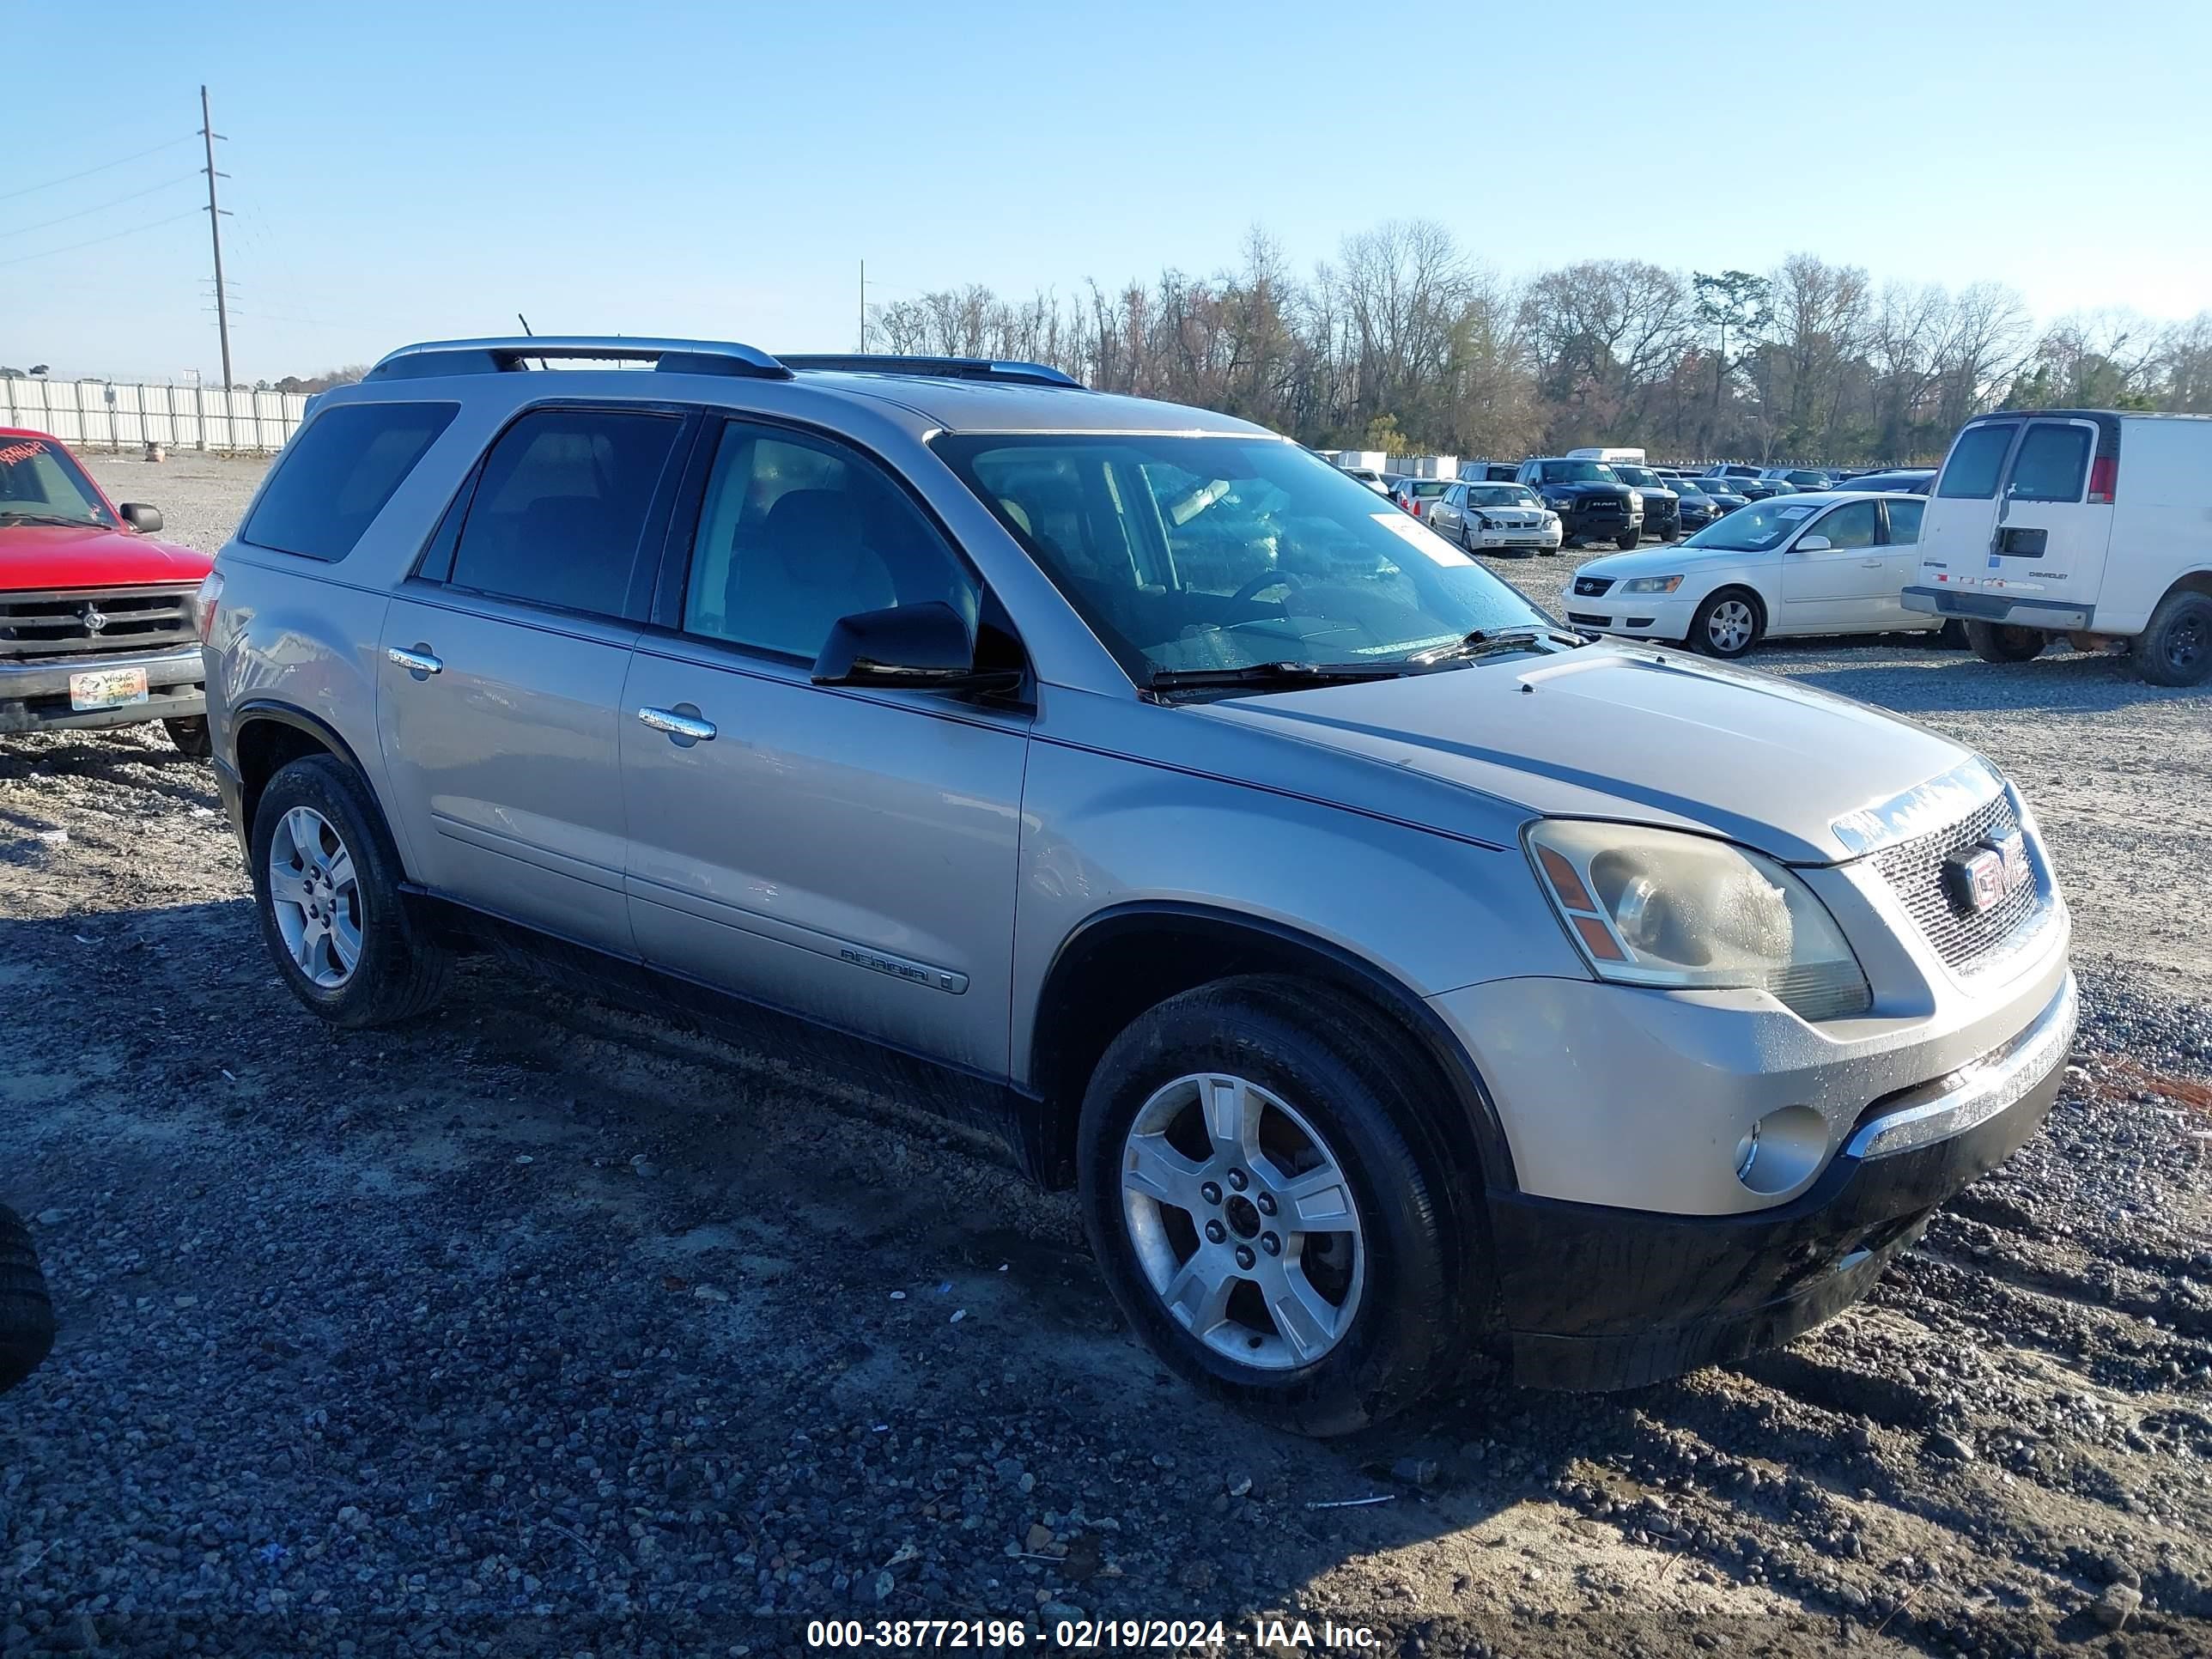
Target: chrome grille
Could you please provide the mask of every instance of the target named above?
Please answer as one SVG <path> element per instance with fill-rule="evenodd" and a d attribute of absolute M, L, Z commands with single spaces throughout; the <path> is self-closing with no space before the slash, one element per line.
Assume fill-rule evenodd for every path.
<path fill-rule="evenodd" d="M 2001 794 L 1956 823 L 1875 854 L 1875 866 L 1944 962 L 1956 971 L 1969 971 L 2004 946 L 2028 922 L 2040 904 L 2039 878 L 2027 883 L 1984 911 L 1968 911 L 1954 902 L 1943 879 L 1944 861 L 1954 854 L 2010 833 L 2020 826 L 2009 799 Z"/>
<path fill-rule="evenodd" d="M 159 650 L 192 644 L 198 636 L 190 606 L 197 586 L 0 593 L 0 658 L 24 659 L 83 655 L 106 652 Z"/>

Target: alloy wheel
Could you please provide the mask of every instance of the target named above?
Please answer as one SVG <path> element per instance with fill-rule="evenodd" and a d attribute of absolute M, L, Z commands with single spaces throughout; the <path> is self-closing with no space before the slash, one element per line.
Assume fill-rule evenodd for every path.
<path fill-rule="evenodd" d="M 1137 1114 L 1126 1138 L 1121 1163 L 1124 1217 L 1140 1269 L 1173 1318 L 1207 1346 L 1239 1364 L 1287 1370 L 1314 1364 L 1347 1334 L 1358 1311 L 1367 1264 L 1357 1204 L 1341 1163 L 1310 1121 L 1276 1094 L 1242 1077 L 1210 1073 L 1181 1077 L 1157 1091 Z"/>
<path fill-rule="evenodd" d="M 298 806 L 286 812 L 275 827 L 269 851 L 269 893 L 275 921 L 296 968 L 319 988 L 337 989 L 349 981 L 362 954 L 363 912 L 358 878 L 350 853 L 330 821 L 311 807 Z"/>

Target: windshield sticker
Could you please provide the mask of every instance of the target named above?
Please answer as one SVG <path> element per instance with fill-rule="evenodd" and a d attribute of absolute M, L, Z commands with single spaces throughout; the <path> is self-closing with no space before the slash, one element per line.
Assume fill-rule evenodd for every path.
<path fill-rule="evenodd" d="M 1785 520 L 1795 520 L 1805 518 L 1812 514 L 1816 509 L 1808 506 L 1795 506 L 1778 508 L 1778 516 Z"/>
<path fill-rule="evenodd" d="M 21 441 L 0 449 L 0 464 L 9 465 L 33 459 L 47 453 L 45 444 L 35 441 Z"/>
<path fill-rule="evenodd" d="M 1468 563 L 1464 555 L 1418 520 L 1401 512 L 1390 511 L 1370 514 L 1372 520 L 1394 534 L 1410 544 L 1437 564 L 1448 567 L 1456 567 Z"/>

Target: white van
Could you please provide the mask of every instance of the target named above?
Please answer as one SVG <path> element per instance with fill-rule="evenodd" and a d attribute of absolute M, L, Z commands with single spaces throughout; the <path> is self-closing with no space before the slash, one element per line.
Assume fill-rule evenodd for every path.
<path fill-rule="evenodd" d="M 1969 421 L 1954 442 L 1929 496 L 1920 534 L 1919 581 L 1901 596 L 1908 610 L 1964 621 L 1970 642 L 1985 661 L 2008 662 L 2033 659 L 2057 635 L 2085 649 L 2127 647 L 2137 672 L 2161 686 L 2198 685 L 2212 675 L 2212 417 L 2061 410 L 1997 412 Z"/>
<path fill-rule="evenodd" d="M 1571 449 L 1566 453 L 1566 459 L 1588 459 L 1607 464 L 1621 463 L 1640 465 L 1646 465 L 1646 452 L 1642 447 L 1590 447 Z"/>

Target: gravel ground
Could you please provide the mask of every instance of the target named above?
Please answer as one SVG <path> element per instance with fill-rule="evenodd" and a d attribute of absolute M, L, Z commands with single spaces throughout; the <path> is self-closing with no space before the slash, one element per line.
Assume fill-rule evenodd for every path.
<path fill-rule="evenodd" d="M 1869 1299 L 1780 1354 L 1620 1396 L 1561 1397 L 1493 1389 L 1349 1441 L 1318 1445 L 1265 1432 L 1174 1385 L 1119 1327 L 1066 1199 L 1028 1190 L 988 1151 L 893 1101 L 837 1089 L 772 1060 L 471 963 L 441 1012 L 405 1031 L 339 1035 L 301 1013 L 266 965 L 208 772 L 142 732 L 0 743 L 0 987 L 32 1013 L 0 1033 L 0 1197 L 33 1218 L 64 1328 L 50 1365 L 0 1406 L 0 1652 L 773 1653 L 800 1650 L 805 1618 L 1222 1617 L 1231 1650 L 1317 1651 L 1322 1618 L 1368 1629 L 1383 1651 L 1547 1656 L 1697 1653 L 2204 1654 L 2212 1640 L 2212 1267 L 2205 1173 L 2212 1135 L 2211 978 L 2199 942 L 2163 932 L 2150 884 L 2204 852 L 2205 700 L 2149 691 L 2083 658 L 1998 670 L 1946 653 L 1874 645 L 1762 653 L 1757 660 L 1970 736 L 2029 787 L 2075 893 L 2088 1009 L 2076 1067 L 2045 1133 L 1954 1204 Z M 161 469 L 94 459 L 111 489 L 161 505 L 179 538 L 214 546 L 259 469 L 182 457 Z M 1236 1620 L 1264 1612 L 1312 1620 L 1311 1640 L 1238 1641 Z M 2056 752 L 2080 730 L 2104 738 L 2094 769 Z M 1571 560 L 1501 567 L 1539 592 Z"/>

